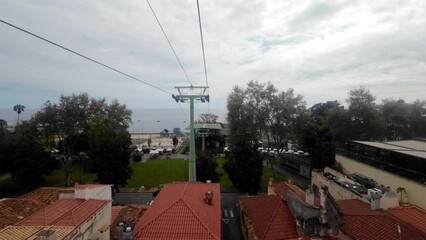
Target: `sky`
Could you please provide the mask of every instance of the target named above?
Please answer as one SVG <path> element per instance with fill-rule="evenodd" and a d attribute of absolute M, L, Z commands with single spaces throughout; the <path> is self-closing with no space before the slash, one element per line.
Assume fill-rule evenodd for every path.
<path fill-rule="evenodd" d="M 308 108 L 315 103 L 336 100 L 344 104 L 350 89 L 364 86 L 379 100 L 386 98 L 403 99 L 409 102 L 419 99 L 426 99 L 426 1 L 393 0 L 373 1 L 349 1 L 199 0 L 205 49 L 208 81 L 205 80 L 196 1 L 151 0 L 150 2 L 171 42 L 187 73 L 190 81 L 185 76 L 158 25 L 146 1 L 138 0 L 128 1 L 90 0 L 46 1 L 0 0 L 0 19 L 39 35 L 158 87 L 161 91 L 88 61 L 4 24 L 0 22 L 0 109 L 10 109 L 16 104 L 22 104 L 31 109 L 38 109 L 48 100 L 58 102 L 59 96 L 85 92 L 96 98 L 116 99 L 130 108 L 179 108 L 178 104 L 172 99 L 170 93 L 177 93 L 175 86 L 209 86 L 210 103 L 196 103 L 196 109 L 226 109 L 226 100 L 235 85 L 245 87 L 249 81 L 272 82 L 281 92 L 293 87 L 295 93 L 303 95 Z M 181 103 L 182 108 L 188 112 L 189 104 Z"/>

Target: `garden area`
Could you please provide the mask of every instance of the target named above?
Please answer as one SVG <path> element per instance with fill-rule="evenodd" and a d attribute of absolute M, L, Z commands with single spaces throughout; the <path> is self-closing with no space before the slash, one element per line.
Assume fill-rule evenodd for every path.
<path fill-rule="evenodd" d="M 188 173 L 188 161 L 183 159 L 159 159 L 157 160 L 149 160 L 144 163 L 140 162 L 136 163 L 131 163 L 131 167 L 133 171 L 132 177 L 128 181 L 127 187 L 134 188 L 138 188 L 142 186 L 146 188 L 156 187 L 160 184 L 169 183 L 175 181 L 186 181 Z M 85 171 L 83 162 L 76 162 L 73 164 L 72 179 L 72 183 L 91 183 L 96 179 L 96 175 Z M 64 181 L 65 171 L 62 169 L 55 169 L 50 175 L 44 176 L 45 180 L 44 186 L 53 187 L 59 187 L 64 186 Z M 220 181 L 221 187 L 232 187 L 232 184 L 222 166 L 225 160 L 222 156 L 217 158 L 218 166 L 217 171 L 220 176 Z M 0 175 L 0 187 L 12 187 L 13 185 L 10 174 L 2 173 Z M 274 176 L 271 169 L 264 167 L 261 184 L 262 188 L 266 187 L 270 178 Z M 284 177 L 277 175 L 276 178 L 277 181 L 285 181 Z"/>

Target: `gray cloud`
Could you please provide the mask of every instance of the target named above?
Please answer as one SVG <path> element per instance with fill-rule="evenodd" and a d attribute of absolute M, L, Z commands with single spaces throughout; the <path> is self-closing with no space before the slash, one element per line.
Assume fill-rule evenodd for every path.
<path fill-rule="evenodd" d="M 309 106 L 317 102 L 337 99 L 343 102 L 351 88 L 363 85 L 380 99 L 389 97 L 403 98 L 409 101 L 426 96 L 426 50 L 423 46 L 426 39 L 426 1 L 309 1 L 305 3 L 298 1 L 218 1 L 200 1 L 211 96 L 213 108 L 226 108 L 226 95 L 231 92 L 234 85 L 245 85 L 249 80 L 272 81 L 281 91 L 292 86 L 297 93 L 304 95 Z M 1 18 L 62 44 L 171 92 L 175 92 L 174 86 L 189 84 L 182 72 L 145 1 L 74 1 L 2 1 L 0 11 Z M 86 92 L 95 97 L 115 98 L 134 108 L 163 108 L 178 107 L 168 95 L 72 55 L 4 25 L 0 25 L 0 108 L 7 108 L 18 102 L 37 108 L 46 100 L 56 101 L 60 94 Z M 189 1 L 151 1 L 191 80 L 197 85 L 205 85 L 195 2 Z"/>

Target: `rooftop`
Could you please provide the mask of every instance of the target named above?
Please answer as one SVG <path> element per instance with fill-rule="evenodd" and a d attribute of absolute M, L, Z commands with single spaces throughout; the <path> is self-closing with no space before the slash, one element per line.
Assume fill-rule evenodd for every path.
<path fill-rule="evenodd" d="M 296 231 L 296 223 L 289 209 L 281 197 L 272 195 L 270 196 L 248 196 L 239 198 L 242 210 L 244 214 L 246 226 L 248 230 L 249 238 L 252 239 L 291 239 L 299 237 Z"/>
<path fill-rule="evenodd" d="M 50 204 L 58 200 L 59 200 L 59 193 L 61 189 L 62 188 L 48 187 L 42 187 L 19 197 L 21 199 L 31 199 L 42 203 L 49 204 Z"/>
<path fill-rule="evenodd" d="M 292 184 L 291 184 L 284 182 L 276 182 L 271 186 L 275 193 L 279 196 L 285 201 L 287 201 L 287 195 L 288 191 L 292 191 L 300 200 L 305 201 L 305 199 L 306 193 L 298 187 Z M 314 206 L 319 206 L 320 204 L 320 200 L 316 195 L 314 198 Z"/>
<path fill-rule="evenodd" d="M 352 199 L 350 200 L 343 200 L 337 201 L 338 204 L 343 213 L 344 223 L 341 229 L 343 232 L 355 239 L 367 239 L 371 240 L 392 239 L 425 239 L 424 234 L 414 228 L 413 227 L 398 221 L 394 218 L 387 215 L 384 211 L 380 210 L 375 211 L 370 209 L 370 205 L 357 199 Z"/>
<path fill-rule="evenodd" d="M 222 123 L 194 123 L 194 128 L 197 129 L 216 129 L 218 130 L 223 129 L 223 128 L 221 124 Z M 186 128 L 189 129 L 189 127 Z"/>
<path fill-rule="evenodd" d="M 108 203 L 110 202 L 106 200 L 101 200 L 91 199 L 87 200 L 81 199 L 61 199 L 45 207 L 39 211 L 27 218 L 23 220 L 15 225 L 22 226 L 67 226 L 76 227 L 80 225 L 89 218 L 93 215 L 100 209 Z"/>
<path fill-rule="evenodd" d="M 0 200 L 0 230 L 10 225 L 12 225 L 33 214 L 41 209 L 47 205 L 41 202 L 26 198 L 12 198 L 10 199 L 6 199 Z"/>
<path fill-rule="evenodd" d="M 72 227 L 51 227 L 31 226 L 10 226 L 2 230 L 0 230 L 0 240 L 21 239 L 36 239 L 37 234 L 41 231 L 44 230 L 54 230 L 55 232 L 56 240 L 59 240 L 66 239 L 69 234 L 73 232 L 74 228 Z"/>
<path fill-rule="evenodd" d="M 221 233 L 221 215 L 220 188 L 219 184 L 215 183 L 185 182 L 166 184 L 145 213 L 136 225 L 134 232 L 133 239 L 220 239 Z M 211 206 L 205 202 L 205 193 L 210 191 L 214 192 Z"/>
<path fill-rule="evenodd" d="M 393 208 L 388 209 L 387 212 L 401 221 L 402 221 L 412 226 L 426 235 L 426 211 L 415 206 L 410 205 L 412 206 L 405 206 Z"/>
<path fill-rule="evenodd" d="M 358 141 L 353 141 L 351 142 L 359 143 L 365 145 L 383 149 L 413 156 L 421 158 L 426 158 L 426 142 L 422 141 L 414 140 L 405 140 L 403 141 L 396 141 L 380 142 Z"/>

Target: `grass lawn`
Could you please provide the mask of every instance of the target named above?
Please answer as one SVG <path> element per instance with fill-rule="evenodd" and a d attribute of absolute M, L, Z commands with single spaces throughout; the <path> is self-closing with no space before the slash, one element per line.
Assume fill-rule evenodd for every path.
<path fill-rule="evenodd" d="M 96 174 L 90 173 L 88 173 L 83 170 L 84 166 L 84 162 L 73 162 L 72 180 L 75 184 L 76 182 L 81 183 L 92 183 L 95 178 L 96 178 Z M 55 169 L 50 175 L 44 176 L 45 178 L 45 184 L 46 186 L 55 187 L 63 187 L 65 182 L 65 170 L 61 168 L 59 169 Z"/>
<path fill-rule="evenodd" d="M 175 181 L 186 181 L 187 179 L 188 171 L 187 173 L 188 161 L 181 159 L 159 159 L 155 160 L 149 160 L 144 163 L 132 163 L 131 167 L 133 171 L 132 177 L 129 179 L 127 187 L 139 187 L 143 186 L 147 188 L 156 187 L 161 184 L 169 183 Z"/>
<path fill-rule="evenodd" d="M 217 173 L 222 176 L 220 176 L 220 183 L 221 187 L 231 187 L 232 185 L 232 183 L 228 176 L 228 174 L 224 171 L 223 166 L 224 161 L 225 161 L 224 157 L 218 157 L 217 160 L 218 165 L 217 169 Z"/>
<path fill-rule="evenodd" d="M 96 177 L 96 175 L 91 173 L 87 173 L 83 171 L 84 165 L 82 162 L 74 162 L 73 165 L 72 181 L 82 183 L 91 183 Z M 44 186 L 53 187 L 63 187 L 65 182 L 65 172 L 63 168 L 53 170 L 51 174 L 44 176 L 45 181 Z M 9 187 L 14 186 L 11 178 L 10 173 L 8 176 L 1 173 L 0 176 L 5 176 L 0 178 L 0 186 L 5 186 Z"/>
<path fill-rule="evenodd" d="M 0 187 L 5 186 L 11 186 L 13 185 L 12 180 L 10 173 L 0 173 Z"/>
<path fill-rule="evenodd" d="M 187 176 L 188 161 L 181 159 L 160 159 L 156 160 L 149 160 L 144 163 L 131 163 L 131 168 L 133 169 L 133 173 L 131 177 L 128 181 L 127 187 L 139 187 L 144 186 L 147 188 L 156 187 L 160 184 L 169 183 L 175 181 L 187 181 L 188 177 Z M 95 174 L 83 172 L 84 164 L 81 162 L 75 162 L 73 165 L 73 182 L 86 183 L 91 183 L 96 178 Z M 62 169 L 56 169 L 49 175 L 45 176 L 45 182 L 44 186 L 56 187 L 60 187 L 64 186 L 64 181 L 65 171 Z M 224 157 L 218 157 L 217 160 L 218 165 L 217 172 L 222 175 L 220 178 L 221 187 L 231 187 L 232 183 L 223 168 Z M 268 182 L 272 175 L 271 169 L 264 167 L 260 186 L 263 188 L 267 187 Z M 10 175 L 2 173 L 0 173 L 0 186 L 13 186 Z M 280 175 L 276 175 L 276 181 L 283 181 L 286 179 Z"/>

